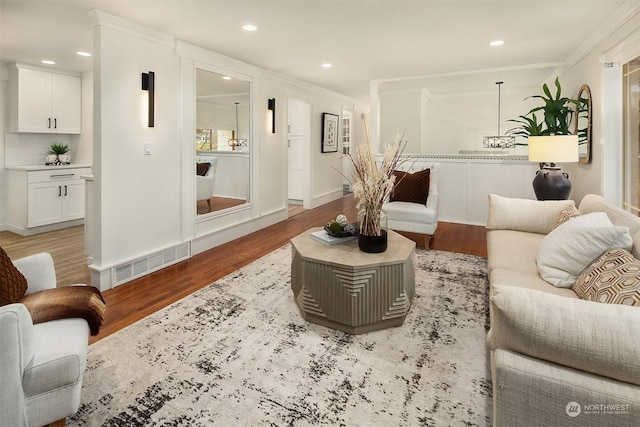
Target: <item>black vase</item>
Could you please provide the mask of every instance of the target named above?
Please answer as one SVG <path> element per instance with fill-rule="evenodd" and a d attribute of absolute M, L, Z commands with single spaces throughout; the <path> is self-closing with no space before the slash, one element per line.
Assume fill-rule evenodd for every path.
<path fill-rule="evenodd" d="M 387 230 L 381 230 L 381 236 L 369 236 L 361 234 L 358 234 L 358 245 L 360 250 L 364 252 L 371 253 L 379 253 L 384 252 L 387 248 Z"/>

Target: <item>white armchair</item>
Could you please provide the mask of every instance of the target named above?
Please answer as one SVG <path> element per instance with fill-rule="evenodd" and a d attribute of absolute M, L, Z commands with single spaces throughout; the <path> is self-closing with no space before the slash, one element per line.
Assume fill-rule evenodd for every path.
<path fill-rule="evenodd" d="M 196 197 L 197 201 L 206 200 L 208 205 L 209 211 L 211 211 L 211 205 L 210 200 L 213 195 L 215 175 L 218 160 L 216 157 L 206 156 L 198 156 L 196 160 L 199 163 L 209 163 L 210 167 L 204 176 L 196 175 Z"/>
<path fill-rule="evenodd" d="M 0 306 L 0 425 L 5 426 L 41 426 L 65 419 L 79 409 L 83 374 L 85 370 L 88 345 L 89 327 L 86 320 L 77 318 L 50 321 L 34 325 L 29 313 L 23 304 L 18 303 Z M 53 261 L 50 255 L 45 252 L 13 261 L 14 264 L 26 278 L 28 285 L 27 294 L 55 287 L 56 279 Z"/>
<path fill-rule="evenodd" d="M 440 163 L 418 162 L 407 161 L 399 168 L 406 172 L 413 173 L 430 168 L 429 177 L 429 186 L 427 196 L 426 204 L 403 201 L 389 201 L 383 204 L 383 211 L 387 214 L 388 228 L 393 230 L 417 233 L 425 235 L 424 245 L 427 250 L 429 247 L 431 238 L 438 226 L 438 184 Z"/>

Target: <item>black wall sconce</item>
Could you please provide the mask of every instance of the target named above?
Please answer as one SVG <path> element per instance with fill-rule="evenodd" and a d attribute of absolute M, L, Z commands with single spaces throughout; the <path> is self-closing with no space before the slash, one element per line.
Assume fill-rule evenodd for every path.
<path fill-rule="evenodd" d="M 148 90 L 148 127 L 154 127 L 154 93 L 155 87 L 154 76 L 154 72 L 147 73 L 142 73 L 142 90 Z"/>
<path fill-rule="evenodd" d="M 271 122 L 272 120 L 271 127 L 271 133 L 275 133 L 275 124 L 276 120 L 275 115 L 275 106 L 276 102 L 275 98 L 271 98 L 269 99 L 268 100 L 268 108 L 271 112 Z"/>

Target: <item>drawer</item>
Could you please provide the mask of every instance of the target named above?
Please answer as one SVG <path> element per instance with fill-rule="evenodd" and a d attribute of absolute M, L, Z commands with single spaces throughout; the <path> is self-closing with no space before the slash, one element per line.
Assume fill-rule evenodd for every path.
<path fill-rule="evenodd" d="M 28 183 L 32 183 L 56 181 L 63 180 L 80 179 L 80 176 L 91 174 L 91 168 L 66 168 L 58 170 L 53 169 L 49 170 L 33 171 L 28 171 Z"/>

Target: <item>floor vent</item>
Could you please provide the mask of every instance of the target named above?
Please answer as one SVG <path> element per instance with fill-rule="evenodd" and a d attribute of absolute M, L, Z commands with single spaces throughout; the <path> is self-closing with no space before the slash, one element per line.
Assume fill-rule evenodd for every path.
<path fill-rule="evenodd" d="M 113 268 L 113 287 L 117 286 L 147 274 L 189 258 L 190 256 L 190 243 L 184 243 L 182 244 L 150 255 L 121 265 Z"/>

